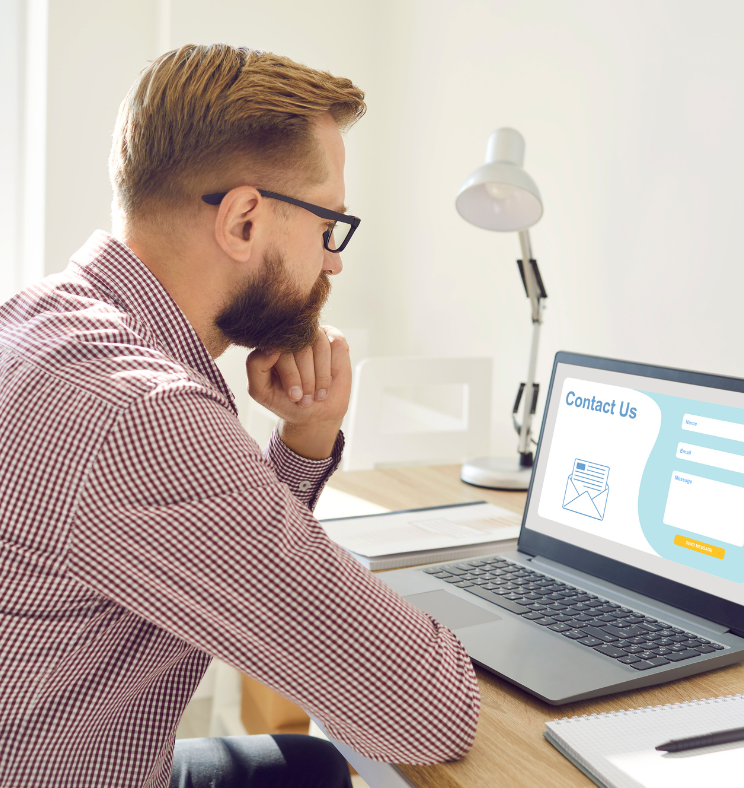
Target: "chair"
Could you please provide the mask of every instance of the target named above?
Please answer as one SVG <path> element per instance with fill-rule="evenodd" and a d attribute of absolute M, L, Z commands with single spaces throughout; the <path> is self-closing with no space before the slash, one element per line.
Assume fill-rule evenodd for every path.
<path fill-rule="evenodd" d="M 373 469 L 378 464 L 413 464 L 425 462 L 461 462 L 471 457 L 489 454 L 490 440 L 492 358 L 377 357 L 363 360 L 355 368 L 343 463 L 343 470 Z"/>

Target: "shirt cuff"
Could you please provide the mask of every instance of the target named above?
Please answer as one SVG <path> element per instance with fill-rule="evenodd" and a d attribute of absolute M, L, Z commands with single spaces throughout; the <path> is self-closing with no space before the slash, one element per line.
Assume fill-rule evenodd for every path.
<path fill-rule="evenodd" d="M 326 483 L 340 463 L 345 442 L 343 434 L 340 430 L 330 457 L 323 460 L 313 460 L 302 457 L 291 450 L 283 443 L 275 428 L 264 451 L 265 458 L 271 462 L 280 481 L 288 485 L 295 498 L 305 505 L 312 511 Z"/>

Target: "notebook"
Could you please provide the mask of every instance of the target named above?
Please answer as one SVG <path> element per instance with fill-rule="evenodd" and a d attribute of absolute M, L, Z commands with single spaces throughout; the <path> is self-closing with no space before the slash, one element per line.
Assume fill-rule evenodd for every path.
<path fill-rule="evenodd" d="M 744 784 L 744 742 L 672 753 L 657 751 L 655 747 L 670 740 L 744 726 L 744 695 L 740 694 L 676 704 L 641 708 L 595 715 L 557 719 L 547 723 L 546 739 L 601 788 L 703 788 L 707 786 L 731 786 Z"/>
<path fill-rule="evenodd" d="M 328 536 L 352 554 L 358 561 L 371 570 L 387 569 L 424 564 L 441 561 L 451 561 L 491 554 L 497 551 L 499 543 L 511 539 L 516 539 L 519 534 L 522 516 L 497 506 L 483 502 L 469 503 L 335 519 L 325 519 L 320 521 Z"/>

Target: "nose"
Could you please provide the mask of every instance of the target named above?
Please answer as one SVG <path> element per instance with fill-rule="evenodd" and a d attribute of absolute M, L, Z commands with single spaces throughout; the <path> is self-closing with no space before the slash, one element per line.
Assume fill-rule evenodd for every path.
<path fill-rule="evenodd" d="M 336 253 L 331 253 L 326 250 L 325 253 L 324 262 L 322 270 L 326 271 L 332 275 L 337 275 L 342 271 L 343 266 L 340 254 Z"/>

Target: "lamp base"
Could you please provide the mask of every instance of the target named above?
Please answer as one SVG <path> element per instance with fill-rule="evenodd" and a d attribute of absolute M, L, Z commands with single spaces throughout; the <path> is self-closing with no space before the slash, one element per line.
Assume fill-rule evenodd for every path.
<path fill-rule="evenodd" d="M 472 460 L 463 464 L 461 471 L 461 480 L 475 486 L 499 490 L 518 491 L 528 491 L 533 468 L 520 465 L 518 458 L 498 458 L 484 457 Z"/>

